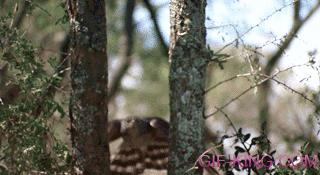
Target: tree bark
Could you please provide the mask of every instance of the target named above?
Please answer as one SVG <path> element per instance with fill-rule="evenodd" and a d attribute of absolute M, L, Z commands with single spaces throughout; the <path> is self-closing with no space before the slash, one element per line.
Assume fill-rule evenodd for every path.
<path fill-rule="evenodd" d="M 203 138 L 204 132 L 204 93 L 206 69 L 208 61 L 208 51 L 206 45 L 205 12 L 206 0 L 201 0 L 197 1 L 191 0 L 171 0 L 170 5 L 170 14 L 171 30 L 169 56 L 170 62 L 170 73 L 169 77 L 170 89 L 170 154 L 168 172 L 169 175 L 185 174 L 202 174 L 202 171 L 187 171 L 192 168 L 195 162 L 204 150 L 204 142 Z"/>
<path fill-rule="evenodd" d="M 109 165 L 109 148 L 107 134 L 107 85 L 108 79 L 106 45 L 107 41 L 106 30 L 106 23 L 105 4 L 104 0 L 97 1 L 89 0 L 68 0 L 68 9 L 71 26 L 71 66 L 71 87 L 72 85 L 70 104 L 71 136 L 73 149 L 72 151 L 74 168 L 82 174 L 86 175 L 90 174 L 95 175 L 110 174 Z"/>

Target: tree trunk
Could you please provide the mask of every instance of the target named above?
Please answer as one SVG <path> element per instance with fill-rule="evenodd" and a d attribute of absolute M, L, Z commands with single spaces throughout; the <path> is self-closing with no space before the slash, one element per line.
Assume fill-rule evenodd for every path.
<path fill-rule="evenodd" d="M 71 135 L 73 150 L 73 164 L 75 169 L 85 175 L 96 175 L 109 174 L 109 148 L 107 134 L 107 84 L 108 80 L 107 65 L 106 42 L 107 44 L 106 27 L 105 4 L 104 0 L 97 1 L 87 0 L 68 0 L 68 9 L 72 32 L 71 33 L 72 38 L 71 43 L 71 81 L 72 89 L 70 103 Z"/>
<path fill-rule="evenodd" d="M 268 99 L 270 95 L 271 91 L 271 82 L 269 81 L 264 82 L 259 88 L 258 105 L 259 111 L 259 115 L 260 131 L 267 136 L 268 136 L 270 127 L 269 124 L 270 113 L 269 110 L 269 103 Z M 268 75 L 270 74 L 265 74 Z"/>
<path fill-rule="evenodd" d="M 204 132 L 204 93 L 206 69 L 208 58 L 205 39 L 206 35 L 205 22 L 205 12 L 206 0 L 197 1 L 191 0 L 171 0 L 170 9 L 171 31 L 169 57 L 171 62 L 169 79 L 170 87 L 170 118 L 171 122 L 170 131 L 170 154 L 168 172 L 169 175 L 185 174 L 189 169 L 193 167 L 194 163 L 204 150 L 203 134 Z M 201 174 L 201 171 L 197 172 L 193 170 L 186 174 Z"/>

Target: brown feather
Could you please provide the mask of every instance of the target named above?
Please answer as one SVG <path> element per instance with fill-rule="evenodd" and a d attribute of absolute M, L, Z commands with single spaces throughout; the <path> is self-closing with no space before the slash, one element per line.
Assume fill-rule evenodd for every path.
<path fill-rule="evenodd" d="M 109 129 L 109 134 L 110 142 L 117 138 L 122 137 L 123 141 L 117 153 L 111 157 L 111 170 L 112 174 L 119 175 L 139 174 L 143 173 L 144 169 L 166 169 L 168 164 L 169 144 L 169 123 L 162 119 L 157 117 L 141 118 L 132 117 L 132 118 L 125 120 L 119 120 L 110 122 Z"/>
<path fill-rule="evenodd" d="M 108 130 L 109 142 L 111 142 L 121 137 L 120 129 L 121 127 L 121 121 L 119 120 L 114 120 L 108 123 Z"/>

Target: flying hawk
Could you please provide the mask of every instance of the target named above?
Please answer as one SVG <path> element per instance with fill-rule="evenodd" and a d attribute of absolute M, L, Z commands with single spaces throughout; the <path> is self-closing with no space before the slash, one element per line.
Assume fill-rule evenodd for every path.
<path fill-rule="evenodd" d="M 123 120 L 112 120 L 108 125 L 109 143 L 121 137 L 123 141 L 120 145 L 118 150 L 116 154 L 111 156 L 111 170 L 112 174 L 117 175 L 135 175 L 142 174 L 145 169 L 166 169 L 168 164 L 169 144 L 169 123 L 165 120 L 158 117 L 139 118 L 135 117 L 131 117 Z"/>

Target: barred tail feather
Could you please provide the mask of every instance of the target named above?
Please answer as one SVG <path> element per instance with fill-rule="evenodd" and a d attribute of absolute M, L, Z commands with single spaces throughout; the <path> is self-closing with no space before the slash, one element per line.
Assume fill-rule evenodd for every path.
<path fill-rule="evenodd" d="M 167 142 L 160 142 L 160 143 L 149 145 L 146 153 L 145 164 L 147 169 L 159 169 L 159 170 L 163 169 L 167 169 L 168 161 L 169 148 Z"/>
<path fill-rule="evenodd" d="M 122 149 L 115 155 L 111 157 L 111 164 L 110 169 L 111 167 L 111 173 L 114 175 L 137 175 L 143 173 L 143 172 L 145 168 L 144 159 L 142 153 L 139 149 Z"/>

